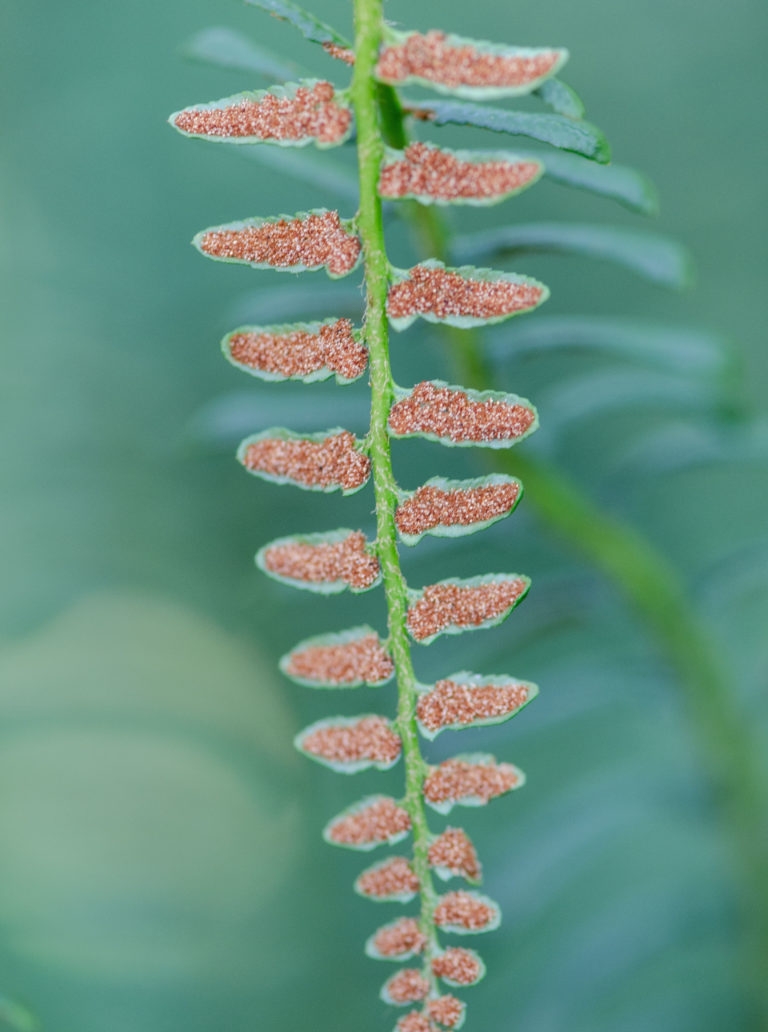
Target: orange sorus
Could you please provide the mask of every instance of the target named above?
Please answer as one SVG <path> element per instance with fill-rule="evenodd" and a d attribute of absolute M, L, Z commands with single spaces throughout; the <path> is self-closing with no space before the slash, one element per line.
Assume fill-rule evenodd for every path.
<path fill-rule="evenodd" d="M 408 813 L 391 798 L 384 796 L 373 796 L 365 799 L 329 822 L 324 833 L 324 839 L 333 844 L 366 850 L 383 843 L 392 843 L 405 836 L 412 826 Z"/>
<path fill-rule="evenodd" d="M 417 705 L 417 713 L 420 724 L 426 733 L 436 733 L 445 728 L 466 726 L 476 723 L 496 722 L 515 713 L 535 696 L 537 690 L 535 686 L 524 682 L 504 681 L 500 678 L 495 678 L 485 683 L 474 675 L 470 681 L 457 674 L 454 678 L 438 681 L 431 690 L 420 695 Z"/>
<path fill-rule="evenodd" d="M 283 430 L 277 437 L 272 430 L 246 439 L 241 445 L 238 454 L 239 459 L 249 471 L 279 482 L 291 482 L 309 489 L 329 491 L 340 489 L 345 492 L 355 491 L 365 484 L 370 474 L 370 459 L 359 450 L 354 435 L 347 431 L 302 437 Z"/>
<path fill-rule="evenodd" d="M 449 947 L 441 954 L 432 959 L 431 968 L 434 975 L 451 984 L 462 985 L 472 985 L 481 979 L 485 972 L 484 966 L 474 951 L 459 947 Z"/>
<path fill-rule="evenodd" d="M 455 802 L 476 805 L 486 803 L 491 799 L 522 786 L 524 779 L 522 772 L 512 764 L 498 763 L 491 757 L 480 755 L 474 757 L 459 757 L 447 760 L 430 769 L 423 785 L 424 798 L 439 812 L 447 812 Z"/>
<path fill-rule="evenodd" d="M 447 927 L 455 931 L 477 932 L 487 930 L 498 925 L 500 918 L 498 907 L 489 900 L 474 893 L 459 890 L 447 894 L 441 897 L 433 913 L 434 922 L 439 927 Z"/>
<path fill-rule="evenodd" d="M 423 381 L 395 402 L 390 411 L 388 425 L 394 435 L 403 437 L 420 435 L 451 444 L 485 444 L 497 447 L 516 442 L 534 430 L 537 424 L 536 410 L 521 398 L 496 392 L 486 392 L 489 396 L 448 385 L 440 381 Z"/>
<path fill-rule="evenodd" d="M 268 378 L 275 377 L 320 379 L 322 373 L 336 373 L 341 380 L 354 380 L 364 372 L 368 359 L 367 349 L 355 339 L 351 320 L 339 319 L 325 324 L 301 324 L 279 327 L 244 327 L 224 337 L 223 346 L 226 355 L 235 365 L 256 375 L 265 374 Z"/>
<path fill-rule="evenodd" d="M 311 686 L 328 687 L 355 687 L 362 684 L 376 685 L 386 682 L 394 672 L 393 661 L 382 645 L 377 634 L 369 628 L 363 627 L 336 634 L 320 636 L 302 642 L 281 661 L 281 668 L 286 675 Z"/>
<path fill-rule="evenodd" d="M 331 56 L 349 65 L 354 65 L 355 61 L 355 53 L 349 48 L 333 42 L 327 41 L 322 44 L 323 49 Z"/>
<path fill-rule="evenodd" d="M 401 83 L 411 78 L 418 78 L 445 87 L 497 88 L 518 91 L 524 90 L 553 73 L 566 56 L 564 50 L 556 49 L 522 50 L 497 53 L 489 52 L 487 46 L 470 41 L 447 36 L 444 32 L 433 30 L 425 34 L 415 32 L 405 35 L 399 34 L 399 41 L 382 50 L 376 71 L 378 77 L 388 82 Z"/>
<path fill-rule="evenodd" d="M 207 136 L 234 140 L 254 138 L 259 140 L 290 143 L 312 140 L 328 145 L 342 142 L 349 132 L 352 118 L 351 110 L 346 102 L 338 103 L 333 85 L 325 81 L 308 82 L 277 89 L 273 92 L 246 93 L 209 105 L 188 108 L 172 115 L 172 124 L 182 132 L 195 136 Z"/>
<path fill-rule="evenodd" d="M 429 983 L 419 969 L 411 968 L 402 970 L 388 980 L 382 990 L 382 997 L 388 1002 L 398 1005 L 420 1001 L 426 997 L 429 991 Z"/>
<path fill-rule="evenodd" d="M 375 555 L 370 554 L 365 536 L 361 531 L 340 531 L 329 534 L 320 534 L 280 539 L 260 551 L 257 556 L 257 562 L 265 571 L 276 577 L 308 586 L 328 590 L 347 586 L 358 591 L 370 588 L 378 581 L 380 573 L 379 562 Z"/>
<path fill-rule="evenodd" d="M 428 860 L 431 867 L 436 868 L 448 875 L 463 876 L 471 881 L 479 881 L 481 876 L 481 869 L 473 843 L 462 829 L 455 829 L 449 827 L 436 838 L 429 847 Z"/>
<path fill-rule="evenodd" d="M 453 1029 L 460 1025 L 465 1011 L 465 1004 L 452 995 L 445 995 L 428 1001 L 426 1007 L 428 1016 L 440 1025 L 446 1028 Z"/>
<path fill-rule="evenodd" d="M 406 901 L 419 891 L 419 882 L 408 860 L 402 857 L 394 857 L 365 870 L 355 882 L 355 888 L 360 894 L 376 900 L 382 900 L 394 898 Z"/>
<path fill-rule="evenodd" d="M 411 143 L 400 157 L 393 157 L 381 167 L 378 189 L 381 196 L 388 198 L 414 197 L 438 201 L 492 202 L 519 191 L 536 180 L 542 172 L 542 166 L 538 161 L 510 158 L 466 159 L 448 151 L 422 143 Z"/>
<path fill-rule="evenodd" d="M 395 517 L 400 534 L 407 538 L 417 537 L 429 531 L 440 532 L 441 528 L 471 528 L 478 524 L 486 524 L 507 515 L 515 508 L 521 493 L 521 486 L 518 480 L 498 476 L 493 482 L 489 479 L 465 482 L 451 481 L 435 478 L 417 489 L 414 493 L 397 506 Z"/>
<path fill-rule="evenodd" d="M 296 745 L 306 754 L 325 763 L 342 768 L 359 769 L 372 765 L 383 769 L 393 765 L 399 758 L 401 751 L 401 742 L 399 737 L 392 729 L 387 719 L 377 715 L 368 715 L 358 718 L 334 718 L 322 720 L 305 729 L 296 737 Z"/>
<path fill-rule="evenodd" d="M 420 928 L 419 923 L 415 918 L 402 918 L 381 928 L 368 940 L 366 948 L 368 955 L 378 958 L 396 958 L 420 953 L 426 945 L 426 938 Z"/>
<path fill-rule="evenodd" d="M 436 1026 L 423 1014 L 417 1011 L 413 1011 L 398 1020 L 396 1027 L 397 1032 L 437 1032 Z"/>
<path fill-rule="evenodd" d="M 387 313 L 397 329 L 403 328 L 419 316 L 432 321 L 453 321 L 461 325 L 473 325 L 478 323 L 497 321 L 535 308 L 547 298 L 548 292 L 544 285 L 534 280 L 514 274 L 492 273 L 469 266 L 456 269 L 445 268 L 439 261 L 431 260 L 403 272 L 397 272 L 398 279 L 388 289 Z"/>
<path fill-rule="evenodd" d="M 413 592 L 414 600 L 408 609 L 406 622 L 410 633 L 416 641 L 428 642 L 441 633 L 456 633 L 494 623 L 504 618 L 527 593 L 530 583 L 527 578 L 516 575 L 494 575 L 490 577 L 476 578 L 466 581 L 446 581 L 427 586 L 420 592 Z"/>
<path fill-rule="evenodd" d="M 342 276 L 352 271 L 359 259 L 361 251 L 360 239 L 348 223 L 343 224 L 337 211 L 318 211 L 273 219 L 253 219 L 212 228 L 196 235 L 194 242 L 204 254 L 217 259 L 240 262 L 257 266 L 296 270 L 326 268 L 332 277 Z"/>

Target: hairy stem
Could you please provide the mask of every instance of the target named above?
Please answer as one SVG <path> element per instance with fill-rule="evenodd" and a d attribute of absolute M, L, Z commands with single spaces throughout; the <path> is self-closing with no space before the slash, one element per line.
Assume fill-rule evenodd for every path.
<path fill-rule="evenodd" d="M 647 626 L 662 653 L 678 675 L 684 689 L 704 775 L 712 789 L 713 802 L 720 812 L 741 871 L 742 910 L 745 929 L 746 976 L 757 1028 L 768 1030 L 768 884 L 768 805 L 765 767 L 758 741 L 740 709 L 721 656 L 710 632 L 693 612 L 691 602 L 675 569 L 638 531 L 601 511 L 577 486 L 555 468 L 523 454 L 503 455 L 494 455 L 494 468 L 519 476 L 526 486 L 526 498 L 545 524 L 590 561 L 617 585 Z M 458 379 L 465 386 L 485 389 L 496 386 L 492 370 L 485 359 L 479 333 L 445 326 Z M 417 240 L 427 255 L 447 262 L 450 257 L 445 223 L 434 209 L 414 204 L 408 214 Z M 408 144 L 397 97 L 383 100 L 393 147 Z"/>
<path fill-rule="evenodd" d="M 384 240 L 381 204 L 376 191 L 383 148 L 382 134 L 379 125 L 379 90 L 373 78 L 382 32 L 381 0 L 355 0 L 355 69 L 351 90 L 356 119 L 360 196 L 358 226 L 363 248 L 367 297 L 364 332 L 370 358 L 371 416 L 369 439 L 376 505 L 377 544 L 388 610 L 389 648 L 395 664 L 398 690 L 398 730 L 402 740 L 406 781 L 405 807 L 411 819 L 414 845 L 414 872 L 419 881 L 421 902 L 420 925 L 428 941 L 427 958 L 436 944 L 432 920 L 435 898 L 428 861 L 429 833 L 422 793 L 425 765 L 420 749 L 416 721 L 416 685 L 406 627 L 407 589 L 400 565 L 396 541 L 395 509 L 398 495 L 392 468 L 387 423 L 394 390 L 389 359 L 386 305 L 389 269 Z"/>

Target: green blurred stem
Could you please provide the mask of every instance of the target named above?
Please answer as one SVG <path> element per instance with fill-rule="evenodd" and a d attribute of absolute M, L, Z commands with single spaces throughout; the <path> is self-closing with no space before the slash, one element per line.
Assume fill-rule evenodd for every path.
<path fill-rule="evenodd" d="M 376 190 L 384 145 L 379 125 L 379 89 L 373 78 L 382 32 L 381 0 L 355 0 L 355 68 L 351 90 L 356 119 L 360 196 L 358 226 L 363 248 L 367 298 L 364 331 L 370 357 L 371 409 L 369 444 L 376 503 L 377 545 L 388 609 L 389 647 L 395 664 L 398 690 L 397 724 L 403 747 L 406 782 L 405 806 L 411 819 L 414 848 L 413 870 L 419 882 L 421 902 L 420 923 L 428 942 L 425 973 L 432 980 L 428 962 L 437 945 L 433 919 L 435 897 L 428 860 L 429 834 L 422 789 L 426 766 L 421 754 L 416 721 L 417 690 L 406 626 L 407 587 L 401 571 L 396 540 L 395 508 L 399 499 L 391 462 L 388 417 L 394 394 L 389 358 L 386 304 L 389 281 L 389 265 L 385 249 L 381 204 Z"/>
<path fill-rule="evenodd" d="M 521 478 L 526 488 L 526 500 L 546 525 L 614 582 L 644 621 L 661 652 L 675 669 L 685 690 L 698 747 L 702 776 L 712 788 L 713 802 L 723 817 L 740 871 L 747 962 L 745 974 L 754 1011 L 754 1028 L 768 1032 L 768 808 L 766 777 L 757 740 L 741 710 L 713 635 L 697 617 L 675 568 L 638 531 L 603 512 L 581 489 L 555 468 L 517 451 L 515 455 L 495 453 L 494 465 Z M 478 333 L 444 326 L 459 383 L 482 390 L 496 385 Z M 444 221 L 435 210 L 412 202 L 405 213 L 426 255 L 446 262 L 449 257 L 449 238 Z M 407 143 L 402 110 L 393 89 L 382 91 L 382 118 L 390 145 L 402 149 Z"/>

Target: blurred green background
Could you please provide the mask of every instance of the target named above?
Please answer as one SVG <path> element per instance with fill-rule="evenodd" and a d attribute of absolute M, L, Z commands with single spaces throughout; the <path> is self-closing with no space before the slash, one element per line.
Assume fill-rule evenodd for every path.
<path fill-rule="evenodd" d="M 380 595 L 322 600 L 264 581 L 251 565 L 256 548 L 279 533 L 372 525 L 370 494 L 322 497 L 252 481 L 231 460 L 238 437 L 277 421 L 301 429 L 364 424 L 365 388 L 256 386 L 223 362 L 216 342 L 239 321 L 282 321 L 295 305 L 317 319 L 359 303 L 358 287 L 204 262 L 187 243 L 196 230 L 239 217 L 353 203 L 229 149 L 184 141 L 164 123 L 169 111 L 264 83 L 182 60 L 180 48 L 189 35 L 211 24 L 228 25 L 319 74 L 345 81 L 348 72 L 268 16 L 226 1 L 41 4 L 5 0 L 0 17 L 0 74 L 3 85 L 0 406 L 2 432 L 0 656 L 0 991 L 31 1006 L 49 1032 L 389 1030 L 395 1018 L 376 997 L 390 970 L 363 957 L 361 943 L 387 913 L 352 895 L 351 883 L 366 858 L 325 847 L 318 834 L 328 818 L 367 791 L 398 790 L 402 771 L 343 780 L 304 762 L 291 748 L 293 733 L 321 715 L 393 708 L 392 688 L 321 697 L 281 680 L 275 662 L 300 637 L 384 618 Z M 486 891 L 503 905 L 505 925 L 480 943 L 490 976 L 468 994 L 471 1028 L 526 1032 L 754 1029 L 741 980 L 745 932 L 737 905 L 741 879 L 678 680 L 618 591 L 535 519 L 525 501 L 513 519 L 458 544 L 428 542 L 404 556 L 410 581 L 519 568 L 535 581 L 530 598 L 508 623 L 484 634 L 443 641 L 416 656 L 422 681 L 465 667 L 537 680 L 542 696 L 513 724 L 476 732 L 470 744 L 521 764 L 530 782 L 516 797 L 453 817 L 473 834 L 486 866 Z M 661 190 L 663 228 L 695 252 L 699 283 L 689 295 L 670 294 L 601 263 L 536 255 L 517 265 L 553 288 L 548 312 L 637 316 L 715 330 L 733 342 L 744 372 L 724 383 L 687 379 L 618 405 L 610 381 L 591 380 L 595 406 L 563 416 L 557 390 L 609 366 L 585 354 L 512 360 L 499 371 L 506 386 L 538 402 L 543 424 L 541 449 L 607 510 L 637 526 L 677 566 L 732 675 L 733 707 L 765 748 L 768 641 L 765 439 L 751 429 L 768 389 L 764 111 L 767 6 L 758 0 L 541 1 L 528 7 L 490 0 L 468 7 L 399 0 L 386 7 L 392 21 L 524 44 L 565 44 L 573 54 L 566 75 L 612 143 L 616 160 L 645 168 Z M 608 202 L 544 183 L 502 209 L 455 217 L 465 227 L 538 218 L 642 223 Z M 395 339 L 392 359 L 399 382 L 451 374 L 444 343 L 422 325 Z M 473 475 L 477 456 L 409 442 L 396 447 L 397 475 L 411 487 L 430 474 Z M 507 145 L 478 131 L 443 129 L 438 141 L 485 147 Z M 350 3 L 324 0 L 319 15 L 349 32 Z M 401 266 L 413 257 L 405 234 L 392 230 L 392 258 Z M 443 736 L 430 756 L 456 751 Z"/>

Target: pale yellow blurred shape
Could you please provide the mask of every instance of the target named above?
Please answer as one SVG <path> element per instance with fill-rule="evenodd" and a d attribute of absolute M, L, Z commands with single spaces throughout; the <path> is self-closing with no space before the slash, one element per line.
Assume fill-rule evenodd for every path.
<path fill-rule="evenodd" d="M 38 632 L 0 654 L 0 919 L 5 941 L 20 954 L 54 966 L 105 975 L 188 975 L 233 967 L 240 938 L 247 939 L 266 901 L 287 890 L 304 834 L 288 777 L 295 765 L 290 714 L 280 695 L 287 689 L 251 649 L 194 612 L 148 596 L 107 594 L 85 599 Z"/>

